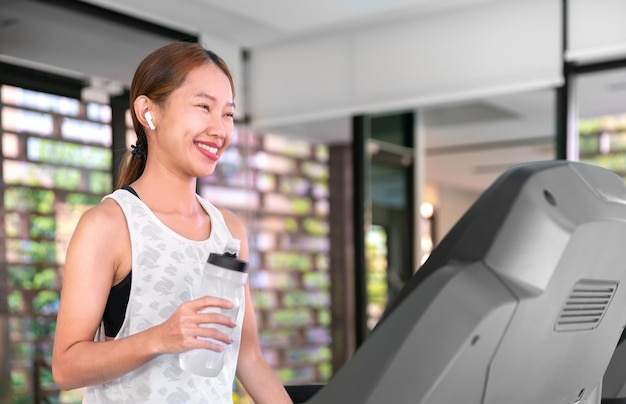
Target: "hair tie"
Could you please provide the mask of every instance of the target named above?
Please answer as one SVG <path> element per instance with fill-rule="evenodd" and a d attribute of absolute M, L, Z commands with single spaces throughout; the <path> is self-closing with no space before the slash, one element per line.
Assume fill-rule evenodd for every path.
<path fill-rule="evenodd" d="M 146 154 L 141 145 L 137 143 L 138 144 L 132 145 L 131 144 L 132 151 L 132 155 L 143 161 L 146 160 Z"/>

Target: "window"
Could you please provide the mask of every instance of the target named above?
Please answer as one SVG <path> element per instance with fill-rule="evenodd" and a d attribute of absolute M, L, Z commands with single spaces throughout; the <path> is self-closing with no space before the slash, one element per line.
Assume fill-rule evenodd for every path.
<path fill-rule="evenodd" d="M 109 106 L 82 102 L 76 99 L 43 93 L 3 84 L 0 88 L 0 106 L 2 145 L 2 194 L 4 231 L 3 266 L 8 308 L 9 317 L 0 319 L 8 323 L 10 334 L 10 366 L 13 402 L 30 402 L 58 396 L 59 392 L 54 383 L 50 369 L 52 345 L 59 302 L 62 271 L 66 248 L 77 221 L 85 209 L 99 202 L 102 196 L 112 190 L 111 169 L 111 111 Z"/>

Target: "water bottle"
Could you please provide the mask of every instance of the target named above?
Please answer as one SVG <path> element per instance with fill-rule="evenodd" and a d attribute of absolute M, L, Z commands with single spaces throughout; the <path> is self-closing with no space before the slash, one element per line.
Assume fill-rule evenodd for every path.
<path fill-rule="evenodd" d="M 233 239 L 227 245 L 225 254 L 211 253 L 205 265 L 201 284 L 198 290 L 197 296 L 213 296 L 220 297 L 230 300 L 233 304 L 232 309 L 225 309 L 213 307 L 206 308 L 203 313 L 217 312 L 228 316 L 236 320 L 244 302 L 244 286 L 247 280 L 247 262 L 237 258 L 236 254 L 239 250 L 239 240 Z M 200 376 L 209 377 L 214 377 L 218 375 L 223 367 L 225 353 L 231 348 L 229 344 L 223 352 L 217 352 L 207 349 L 193 349 L 179 354 L 179 363 L 182 369 Z M 231 338 L 235 329 L 220 325 L 206 323 L 205 327 L 212 327 L 228 334 Z M 213 343 L 224 345 L 219 341 L 210 339 Z"/>

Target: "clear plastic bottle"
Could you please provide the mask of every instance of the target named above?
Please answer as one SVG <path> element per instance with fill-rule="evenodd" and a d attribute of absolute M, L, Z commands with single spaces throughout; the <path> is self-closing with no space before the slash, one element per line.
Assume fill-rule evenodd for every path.
<path fill-rule="evenodd" d="M 239 312 L 242 308 L 244 296 L 243 289 L 247 279 L 247 262 L 237 258 L 236 254 L 239 250 L 239 240 L 234 239 L 227 245 L 225 254 L 211 253 L 205 265 L 201 284 L 197 296 L 213 296 L 225 298 L 233 302 L 233 308 L 227 310 L 213 307 L 207 308 L 202 312 L 217 312 L 237 319 Z M 227 346 L 223 352 L 217 352 L 207 349 L 195 349 L 184 352 L 179 355 L 179 363 L 182 369 L 201 376 L 210 377 L 216 377 L 224 366 L 224 354 L 231 347 Z M 206 326 L 215 328 L 226 333 L 232 337 L 234 329 L 216 324 L 207 324 Z M 211 340 L 215 343 L 222 344 L 218 341 Z"/>

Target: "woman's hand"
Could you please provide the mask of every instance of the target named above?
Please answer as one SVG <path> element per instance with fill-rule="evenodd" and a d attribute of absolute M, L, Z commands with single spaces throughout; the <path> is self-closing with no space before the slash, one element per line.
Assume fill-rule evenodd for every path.
<path fill-rule="evenodd" d="M 205 296 L 181 304 L 168 320 L 154 327 L 153 331 L 157 333 L 156 340 L 159 344 L 158 352 L 174 354 L 197 348 L 209 349 L 218 352 L 224 351 L 233 341 L 231 337 L 218 329 L 217 325 L 233 328 L 237 325 L 234 318 L 214 312 L 203 313 L 206 308 L 232 309 L 233 304 L 228 300 L 216 297 Z M 206 339 L 216 340 L 226 345 L 219 344 Z"/>

